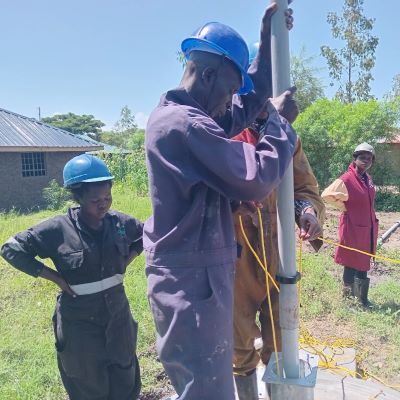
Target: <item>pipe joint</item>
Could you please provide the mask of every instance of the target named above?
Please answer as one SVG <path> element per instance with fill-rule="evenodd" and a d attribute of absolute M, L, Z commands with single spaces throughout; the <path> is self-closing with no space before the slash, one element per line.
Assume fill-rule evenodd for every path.
<path fill-rule="evenodd" d="M 277 274 L 276 277 L 276 281 L 280 283 L 281 284 L 297 284 L 297 282 L 301 279 L 301 275 L 300 272 L 297 272 L 295 276 L 290 277 L 284 276 Z"/>

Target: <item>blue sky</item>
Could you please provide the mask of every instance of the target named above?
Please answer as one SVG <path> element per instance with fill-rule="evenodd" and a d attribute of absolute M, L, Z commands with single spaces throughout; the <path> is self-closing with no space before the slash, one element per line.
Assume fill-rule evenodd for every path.
<path fill-rule="evenodd" d="M 178 85 L 183 69 L 176 59 L 181 40 L 204 22 L 215 20 L 232 26 L 249 42 L 257 40 L 261 17 L 268 1 L 208 0 L 197 1 L 167 0 L 15 0 L 2 2 L 0 16 L 0 47 L 1 51 L 0 98 L 0 107 L 28 116 L 37 117 L 37 107 L 41 107 L 42 116 L 71 112 L 79 114 L 92 114 L 111 127 L 118 118 L 122 107 L 127 104 L 136 115 L 140 125 L 144 124 L 147 116 L 157 103 L 161 93 Z M 328 95 L 332 94 L 325 62 L 318 50 L 322 44 L 334 45 L 326 19 L 327 11 L 340 11 L 342 4 L 341 0 L 295 0 L 292 5 L 295 13 L 295 28 L 291 31 L 290 44 L 292 53 L 297 54 L 303 45 L 308 55 L 316 56 L 314 66 L 325 68 L 320 72 Z M 396 24 L 396 16 L 400 15 L 400 2 L 396 0 L 365 0 L 365 14 L 376 19 L 374 33 L 380 40 L 376 54 L 377 58 L 372 87 L 374 95 L 380 98 L 390 89 L 393 76 L 400 72 L 400 49 Z"/>

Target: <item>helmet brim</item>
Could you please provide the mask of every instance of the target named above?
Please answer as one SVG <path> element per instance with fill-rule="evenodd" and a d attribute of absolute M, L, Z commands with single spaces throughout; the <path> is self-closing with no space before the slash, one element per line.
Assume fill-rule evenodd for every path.
<path fill-rule="evenodd" d="M 114 176 L 110 176 L 106 177 L 102 177 L 92 178 L 80 181 L 83 182 L 87 183 L 94 182 L 99 182 L 103 181 L 112 180 L 114 179 Z"/>
<path fill-rule="evenodd" d="M 110 176 L 112 175 L 108 176 L 100 177 L 86 179 L 80 180 L 78 179 L 71 183 L 64 183 L 64 187 L 67 188 L 69 188 L 73 186 L 78 185 L 82 183 L 100 182 L 104 181 L 113 180 L 114 178 L 114 176 Z"/>
<path fill-rule="evenodd" d="M 365 150 L 361 150 L 359 151 L 353 152 L 353 157 L 356 158 L 361 154 L 364 153 L 368 153 L 372 155 L 374 160 L 375 158 L 375 153 L 373 151 Z"/>
<path fill-rule="evenodd" d="M 201 38 L 190 37 L 184 40 L 181 45 L 181 49 L 187 60 L 191 52 L 195 50 L 207 52 L 223 56 L 230 60 L 239 71 L 241 75 L 242 79 L 242 85 L 238 92 L 241 96 L 250 92 L 254 89 L 254 86 L 250 76 L 248 74 L 236 61 L 231 58 L 227 51 L 222 48 L 216 44 Z"/>

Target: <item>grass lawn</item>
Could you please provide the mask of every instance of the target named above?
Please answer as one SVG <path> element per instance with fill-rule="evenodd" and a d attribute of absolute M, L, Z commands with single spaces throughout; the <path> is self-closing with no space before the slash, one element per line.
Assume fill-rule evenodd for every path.
<path fill-rule="evenodd" d="M 0 400 L 55 400 L 67 398 L 60 379 L 56 363 L 51 319 L 58 289 L 55 285 L 43 279 L 35 279 L 12 268 L 0 257 Z M 153 323 L 147 301 L 143 254 L 129 266 L 125 280 L 125 285 L 134 317 L 139 323 L 138 351 L 143 372 L 142 382 L 145 389 L 157 386 L 160 374 L 162 377 L 162 368 L 156 360 L 154 345 L 155 337 Z M 0 244 L 15 233 L 56 214 L 48 211 L 19 216 L 14 214 L 0 215 Z M 150 216 L 150 204 L 148 198 L 134 198 L 129 195 L 129 189 L 124 192 L 117 188 L 114 192 L 115 197 L 113 207 L 143 220 Z"/>
<path fill-rule="evenodd" d="M 301 316 L 303 323 L 313 335 L 323 339 L 329 336 L 337 336 L 355 339 L 359 350 L 363 349 L 365 356 L 362 366 L 392 383 L 400 384 L 400 274 L 400 266 L 393 266 L 381 279 L 377 279 L 371 290 L 371 299 L 376 305 L 372 311 L 366 311 L 353 304 L 343 302 L 340 295 L 340 279 L 339 270 L 332 262 L 331 249 L 327 248 L 317 255 L 306 252 L 304 256 L 304 277 L 302 281 Z M 63 400 L 67 398 L 59 377 L 55 357 L 51 318 L 58 290 L 54 285 L 42 279 L 34 279 L 13 269 L 0 258 L 0 400 Z M 143 392 L 149 395 L 152 391 L 154 400 L 166 388 L 166 380 L 160 364 L 156 360 L 154 345 L 155 334 L 146 296 L 146 283 L 144 271 L 144 259 L 141 255 L 130 266 L 126 275 L 125 284 L 134 317 L 139 323 L 138 352 L 142 370 Z M 54 212 L 44 211 L 27 215 L 6 214 L 0 215 L 0 244 L 11 235 L 55 214 Z M 114 190 L 114 208 L 143 220 L 151 214 L 148 198 L 136 198 L 131 195 L 132 191 L 117 186 Z M 399 251 L 392 251 L 390 255 L 399 258 Z"/>
<path fill-rule="evenodd" d="M 333 263 L 330 251 L 325 250 L 319 255 L 306 254 L 304 258 L 304 273 L 302 282 L 301 301 L 301 319 L 305 326 L 311 334 L 322 341 L 333 337 L 354 340 L 354 346 L 357 354 L 360 358 L 358 367 L 382 379 L 387 383 L 400 387 L 400 298 L 399 267 L 379 280 L 371 277 L 370 299 L 375 306 L 369 311 L 361 307 L 354 301 L 344 301 L 341 296 L 341 270 Z"/>

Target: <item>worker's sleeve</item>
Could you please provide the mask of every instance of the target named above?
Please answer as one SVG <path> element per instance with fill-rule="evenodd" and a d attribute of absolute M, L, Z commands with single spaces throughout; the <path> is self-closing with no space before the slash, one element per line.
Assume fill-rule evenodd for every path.
<path fill-rule="evenodd" d="M 220 136 L 219 130 L 217 131 L 215 125 L 200 124 L 194 123 L 189 129 L 187 136 L 189 156 L 195 167 L 198 178 L 206 184 L 227 197 L 234 200 L 262 200 L 277 187 L 287 168 L 293 155 L 297 136 L 295 132 L 287 121 L 279 115 L 272 105 L 270 105 L 266 133 L 257 146 L 252 145 L 242 142 L 230 140 Z"/>
<path fill-rule="evenodd" d="M 254 91 L 246 95 L 239 96 L 234 94 L 232 101 L 232 106 L 230 111 L 222 120 L 218 122 L 230 138 L 238 134 L 253 123 L 264 107 L 266 102 L 268 99 L 262 96 L 258 97 Z"/>
<path fill-rule="evenodd" d="M 42 258 L 47 258 L 50 256 L 42 239 L 34 227 L 22 232 L 21 232 L 10 238 L 5 242 L 1 248 L 0 253 L 3 258 L 15 268 L 32 276 L 37 277 L 41 274 L 44 264 L 36 259 L 36 255 Z"/>
<path fill-rule="evenodd" d="M 293 158 L 294 184 L 294 196 L 295 200 L 307 201 L 311 203 L 321 226 L 323 226 L 325 218 L 325 205 L 319 193 L 319 187 L 308 160 L 303 150 L 300 138 L 298 138 L 295 153 Z"/>
<path fill-rule="evenodd" d="M 130 255 L 134 257 L 140 254 L 143 250 L 143 242 L 142 238 L 143 234 L 143 224 L 138 220 L 134 218 L 129 218 L 126 224 L 126 233 L 128 240 Z"/>
<path fill-rule="evenodd" d="M 337 208 L 342 211 L 345 211 L 346 209 L 344 202 L 345 202 L 349 199 L 348 191 L 344 182 L 340 179 L 336 179 L 333 183 L 324 190 L 321 195 L 322 199 L 327 203 Z"/>
<path fill-rule="evenodd" d="M 302 200 L 296 199 L 294 200 L 295 210 L 295 217 L 297 221 L 303 214 L 304 214 L 306 210 L 310 208 L 314 209 L 313 204 L 307 200 Z"/>
<path fill-rule="evenodd" d="M 264 107 L 269 98 L 272 97 L 272 85 L 270 51 L 270 42 L 264 48 L 260 48 L 256 58 L 250 66 L 248 71 L 253 83 L 254 89 L 246 95 L 234 95 L 232 101 L 232 106 L 230 110 L 219 123 L 229 137 L 232 137 L 238 134 L 244 129 L 250 126 L 255 120 Z"/>

